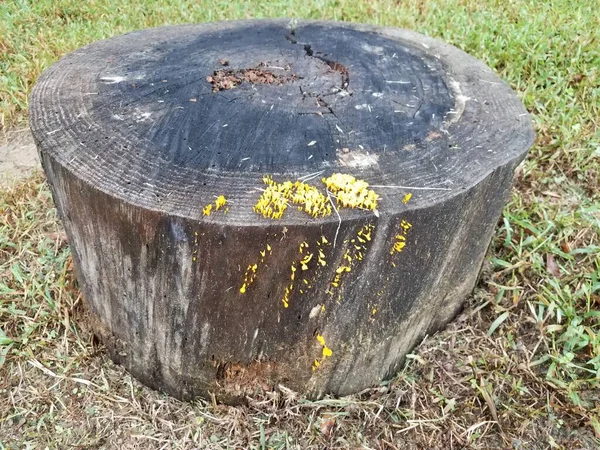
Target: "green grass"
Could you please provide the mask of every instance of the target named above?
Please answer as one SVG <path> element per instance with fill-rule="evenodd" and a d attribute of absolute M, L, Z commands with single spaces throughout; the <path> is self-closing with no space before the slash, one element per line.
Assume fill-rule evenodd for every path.
<path fill-rule="evenodd" d="M 464 312 L 447 330 L 427 340 L 411 357 L 404 371 L 387 386 L 344 399 L 311 402 L 281 388 L 241 409 L 203 403 L 183 404 L 146 389 L 107 359 L 90 335 L 73 278 L 68 249 L 43 180 L 39 177 L 0 193 L 0 448 L 314 448 L 585 448 L 600 448 L 600 145 L 600 21 L 595 3 L 588 0 L 467 0 L 260 2 L 121 0 L 51 0 L 25 1 L 9 0 L 0 4 L 0 124 L 6 129 L 25 125 L 28 94 L 39 73 L 68 51 L 98 39 L 149 26 L 235 18 L 264 17 L 327 18 L 405 27 L 444 39 L 484 61 L 511 84 L 534 117 L 537 141 L 517 173 L 515 189 L 502 217 L 480 285 Z M 324 428 L 335 419 L 331 434 Z"/>

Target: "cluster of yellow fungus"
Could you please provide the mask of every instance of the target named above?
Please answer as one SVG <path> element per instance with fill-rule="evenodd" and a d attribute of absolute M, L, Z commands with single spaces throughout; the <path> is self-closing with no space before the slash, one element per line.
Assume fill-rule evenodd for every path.
<path fill-rule="evenodd" d="M 405 204 L 407 204 L 412 197 L 412 193 L 407 193 L 403 198 L 402 202 Z"/>
<path fill-rule="evenodd" d="M 359 208 L 374 211 L 376 210 L 379 197 L 374 191 L 368 188 L 369 184 L 363 180 L 356 179 L 353 175 L 336 173 L 327 178 L 323 178 L 322 181 L 330 192 L 334 194 L 337 200 L 338 205 L 347 208 Z"/>
<path fill-rule="evenodd" d="M 224 207 L 227 203 L 227 199 L 222 195 L 221 195 L 219 196 L 218 196 L 214 203 L 214 211 L 217 211 Z M 206 205 L 203 209 L 203 215 L 208 216 L 212 213 L 213 209 L 213 203 L 211 203 Z M 225 214 L 227 211 L 227 209 L 225 209 Z"/>
<path fill-rule="evenodd" d="M 290 296 L 292 292 L 293 288 L 293 283 L 291 283 L 287 286 L 286 287 L 285 292 L 283 297 L 282 298 L 282 302 L 284 306 L 284 308 L 288 308 L 289 306 Z"/>
<path fill-rule="evenodd" d="M 315 218 L 329 216 L 332 212 L 332 207 L 327 197 L 321 193 L 318 189 L 303 182 L 296 181 L 294 184 L 294 190 L 292 198 L 292 202 L 297 205 L 300 205 L 299 210 L 303 211 Z"/>
<path fill-rule="evenodd" d="M 290 279 L 289 283 L 286 287 L 281 300 L 285 309 L 289 307 L 290 299 L 292 292 L 296 289 L 301 295 L 313 287 L 314 277 L 311 281 L 306 272 L 313 270 L 315 278 L 318 272 L 319 269 L 327 265 L 325 252 L 323 250 L 324 247 L 330 245 L 329 241 L 323 236 L 316 241 L 317 251 L 309 251 L 310 246 L 307 240 L 301 243 L 298 250 L 300 255 L 298 259 L 291 263 Z M 300 284 L 296 288 L 296 283 Z M 301 278 L 297 280 L 297 276 Z M 314 273 L 315 269 L 317 273 Z"/>
<path fill-rule="evenodd" d="M 336 270 L 336 274 L 333 281 L 331 283 L 332 286 L 338 288 L 342 277 L 345 272 L 351 272 L 352 268 L 352 259 L 350 255 L 350 251 L 346 250 L 343 258 L 347 265 L 340 265 Z"/>
<path fill-rule="evenodd" d="M 312 259 L 314 255 L 313 253 L 310 253 L 306 255 L 300 262 L 302 270 L 308 270 L 308 264 Z"/>
<path fill-rule="evenodd" d="M 358 232 L 356 237 L 344 242 L 349 245 L 343 256 L 341 264 L 337 268 L 333 279 L 329 284 L 334 288 L 338 288 L 340 285 L 344 274 L 352 271 L 352 268 L 356 261 L 363 261 L 364 253 L 367 249 L 367 242 L 371 241 L 372 237 L 372 233 L 376 226 L 370 224 L 362 227 Z M 333 291 L 329 289 L 328 293 L 333 296 Z"/>
<path fill-rule="evenodd" d="M 374 229 L 376 225 L 370 224 L 362 227 L 357 234 L 356 239 L 353 239 L 349 242 L 353 244 L 358 251 L 358 247 L 356 243 L 357 240 L 360 244 L 365 244 L 372 239 L 371 234 Z M 362 254 L 361 252 L 359 260 L 362 260 Z M 363 245 L 362 249 L 366 250 L 366 247 Z"/>
<path fill-rule="evenodd" d="M 267 186 L 264 190 L 253 208 L 255 212 L 262 215 L 266 218 L 276 219 L 280 219 L 288 206 L 288 200 L 291 195 L 293 187 L 292 183 L 288 181 L 284 183 L 277 183 L 269 176 L 264 176 L 263 181 Z"/>
<path fill-rule="evenodd" d="M 256 264 L 248 265 L 244 277 L 244 282 L 241 288 L 240 289 L 240 293 L 245 293 L 248 286 L 250 286 L 254 281 L 256 277 L 256 273 L 258 268 L 258 264 L 254 263 Z"/>
<path fill-rule="evenodd" d="M 278 219 L 282 217 L 290 202 L 298 206 L 298 209 L 310 215 L 315 218 L 331 215 L 332 211 L 331 205 L 327 197 L 314 187 L 299 181 L 294 182 L 288 181 L 281 183 L 274 181 L 271 176 L 264 176 L 263 181 L 266 187 L 253 209 L 257 213 L 263 215 L 265 218 Z"/>
<path fill-rule="evenodd" d="M 319 246 L 318 253 L 318 263 L 323 267 L 327 265 L 326 258 L 325 254 L 321 248 L 320 248 L 322 244 L 325 245 L 329 244 L 328 240 L 323 236 L 322 235 L 322 240 L 317 242 L 318 248 Z"/>
<path fill-rule="evenodd" d="M 406 236 L 409 229 L 413 226 L 405 220 L 402 220 L 400 224 L 400 233 L 396 234 L 395 239 L 396 239 L 390 252 L 390 254 L 398 253 L 402 252 L 406 245 Z"/>
<path fill-rule="evenodd" d="M 217 210 L 217 211 L 223 207 L 227 204 L 227 200 L 223 195 L 219 195 L 215 201 L 215 210 Z"/>
<path fill-rule="evenodd" d="M 312 259 L 314 255 L 311 253 L 304 254 L 305 249 L 309 248 L 309 243 L 305 241 L 300 244 L 299 248 L 299 252 L 302 256 L 299 261 L 294 261 L 291 265 L 290 283 L 286 287 L 284 294 L 281 300 L 285 308 L 289 308 L 290 296 L 294 288 L 296 273 L 298 269 L 297 265 L 300 265 L 301 270 L 304 271 L 308 270 L 309 268 L 308 264 Z M 308 284 L 307 280 L 305 279 L 302 281 L 306 284 Z M 302 289 L 300 292 L 303 293 Z"/>
<path fill-rule="evenodd" d="M 315 359 L 313 363 L 312 368 L 313 371 L 317 370 L 326 358 L 332 356 L 333 353 L 331 349 L 327 346 L 324 338 L 322 335 L 318 334 L 316 337 L 317 340 L 322 347 L 322 356 L 320 360 L 319 359 Z"/>
<path fill-rule="evenodd" d="M 265 248 L 259 252 L 260 254 L 260 258 L 259 263 L 249 264 L 245 272 L 244 281 L 242 285 L 239 290 L 243 295 L 247 289 L 255 280 L 260 264 L 263 264 L 268 252 L 269 255 L 272 254 L 272 249 L 270 245 L 266 244 Z"/>
<path fill-rule="evenodd" d="M 315 253 L 310 253 L 306 255 L 303 259 L 299 261 L 301 265 L 302 270 L 309 270 L 308 263 L 315 260 L 317 261 L 316 266 L 314 273 L 313 281 L 309 281 L 307 278 L 303 278 L 302 281 L 303 285 L 300 286 L 299 293 L 304 294 L 306 290 L 310 290 L 314 281 L 318 276 L 319 270 L 327 265 L 326 255 L 323 250 L 326 246 L 330 246 L 329 242 L 324 236 L 320 236 L 322 237 L 316 241 L 317 248 Z"/>
<path fill-rule="evenodd" d="M 315 187 L 300 181 L 275 182 L 271 176 L 267 175 L 263 177 L 263 182 L 266 186 L 253 208 L 255 212 L 266 218 L 280 219 L 291 202 L 301 210 L 314 218 L 325 217 L 332 214 L 332 206 L 327 196 L 322 193 Z M 379 197 L 374 191 L 368 188 L 369 184 L 348 174 L 334 173 L 330 177 L 321 179 L 327 188 L 335 197 L 340 207 L 355 208 L 376 211 Z"/>

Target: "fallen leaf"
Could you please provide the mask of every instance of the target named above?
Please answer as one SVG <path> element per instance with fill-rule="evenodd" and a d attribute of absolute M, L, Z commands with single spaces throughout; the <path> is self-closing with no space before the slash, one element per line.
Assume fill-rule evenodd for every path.
<path fill-rule="evenodd" d="M 555 261 L 554 256 L 551 254 L 547 254 L 546 257 L 546 268 L 547 272 L 555 277 L 559 278 L 561 274 L 560 271 L 559 267 Z"/>
<path fill-rule="evenodd" d="M 73 262 L 72 255 L 73 254 L 69 255 L 65 263 L 66 271 L 68 272 L 72 272 L 74 268 L 73 266 Z"/>
<path fill-rule="evenodd" d="M 320 426 L 320 430 L 323 435 L 327 437 L 329 437 L 334 427 L 336 422 L 336 418 L 333 416 L 325 415 L 321 420 Z"/>
<path fill-rule="evenodd" d="M 574 74 L 569 82 L 569 85 L 572 86 L 581 83 L 586 76 L 585 74 Z"/>
<path fill-rule="evenodd" d="M 67 243 L 67 236 L 65 232 L 63 231 L 59 231 L 61 232 L 56 232 L 46 233 L 46 237 L 51 240 L 58 243 L 59 247 Z"/>

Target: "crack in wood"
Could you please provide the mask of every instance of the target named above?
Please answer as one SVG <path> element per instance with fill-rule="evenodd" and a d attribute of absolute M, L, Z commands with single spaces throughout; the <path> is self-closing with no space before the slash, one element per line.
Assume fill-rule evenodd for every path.
<path fill-rule="evenodd" d="M 296 38 L 295 30 L 291 30 L 289 34 L 285 35 L 286 40 L 295 45 L 302 45 L 306 56 L 317 59 L 323 62 L 333 70 L 341 74 L 341 87 L 337 88 L 336 92 L 327 94 L 319 94 L 305 93 L 300 86 L 300 89 L 302 96 L 316 97 L 318 106 L 327 109 L 328 113 L 339 119 L 335 113 L 332 106 L 322 98 L 322 97 L 336 94 L 342 91 L 346 91 L 350 96 L 352 93 L 348 91 L 350 80 L 349 70 L 342 64 L 319 55 L 320 52 L 315 52 L 310 44 L 304 43 L 300 43 Z M 301 114 L 317 114 L 316 112 L 314 113 L 298 113 Z"/>

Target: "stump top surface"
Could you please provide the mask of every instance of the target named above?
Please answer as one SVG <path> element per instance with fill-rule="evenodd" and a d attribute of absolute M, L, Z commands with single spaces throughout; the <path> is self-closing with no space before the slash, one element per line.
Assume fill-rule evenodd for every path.
<path fill-rule="evenodd" d="M 469 187 L 506 162 L 525 156 L 533 135 L 529 117 L 514 93 L 483 64 L 447 44 L 404 30 L 332 22 L 236 21 L 219 23 L 158 28 L 131 33 L 89 45 L 63 58 L 41 77 L 31 97 L 31 127 L 41 152 L 99 189 L 141 206 L 180 215 L 202 217 L 202 204 L 212 202 L 215 195 L 225 194 L 233 202 L 254 203 L 264 174 L 291 180 L 323 170 L 323 177 L 335 172 L 350 173 L 375 185 L 441 188 L 445 190 L 415 190 L 414 205 L 423 206 Z M 398 189 L 379 191 L 383 208 L 407 208 L 396 200 Z M 210 220 L 245 222 L 252 208 L 233 209 L 229 215 Z M 287 221 L 303 221 L 307 217 L 290 215 Z"/>

